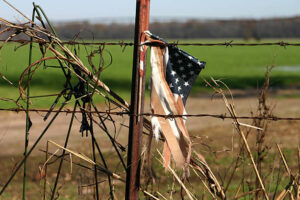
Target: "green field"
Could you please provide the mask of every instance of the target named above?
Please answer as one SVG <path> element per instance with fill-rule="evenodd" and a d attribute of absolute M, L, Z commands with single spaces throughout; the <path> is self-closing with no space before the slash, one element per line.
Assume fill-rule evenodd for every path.
<path fill-rule="evenodd" d="M 202 61 L 207 61 L 206 69 L 201 72 L 201 76 L 205 78 L 213 77 L 222 80 L 231 88 L 256 88 L 262 84 L 264 77 L 265 67 L 273 65 L 276 66 L 271 75 L 271 86 L 286 88 L 300 84 L 300 64 L 299 47 L 262 46 L 252 47 L 232 47 L 218 46 L 212 47 L 190 46 L 183 46 L 181 48 Z M 130 94 L 133 47 L 126 47 L 124 51 L 120 46 L 106 46 L 104 56 L 105 64 L 109 64 L 111 59 L 110 54 L 112 55 L 112 64 L 102 72 L 101 79 L 109 86 L 123 97 L 129 100 Z M 28 53 L 29 45 L 21 47 L 14 51 L 15 47 L 19 47 L 19 44 L 11 43 L 6 45 L 0 52 L 0 72 L 16 85 L 18 85 L 18 80 L 22 72 L 28 65 Z M 32 86 L 31 95 L 36 95 L 54 93 L 59 92 L 63 87 L 65 80 L 61 70 L 57 68 L 46 68 L 42 65 L 37 71 L 31 83 Z M 0 77 L 0 97 L 13 98 L 17 98 L 19 92 Z M 77 46 L 80 57 L 88 67 L 87 55 L 93 50 L 97 49 L 98 47 Z M 203 82 L 200 77 L 193 88 L 193 92 L 203 91 L 207 90 Z M 54 98 L 44 98 L 37 101 L 36 106 L 47 106 Z M 41 58 L 39 49 L 36 45 L 34 48 L 34 60 Z M 223 42 L 226 40 L 207 40 L 185 41 L 180 42 Z M 0 102 L 0 107 L 10 107 L 14 105 L 6 102 Z M 46 62 L 46 65 L 54 66 L 58 66 L 58 62 Z M 95 63 L 99 62 L 99 56 L 94 56 Z M 147 68 L 147 75 L 149 78 L 150 72 L 150 67 Z M 300 42 L 296 40 L 283 40 L 290 42 Z M 74 47 L 69 46 L 70 50 Z M 96 100 L 100 101 L 101 97 Z M 278 40 L 271 40 L 277 42 Z"/>

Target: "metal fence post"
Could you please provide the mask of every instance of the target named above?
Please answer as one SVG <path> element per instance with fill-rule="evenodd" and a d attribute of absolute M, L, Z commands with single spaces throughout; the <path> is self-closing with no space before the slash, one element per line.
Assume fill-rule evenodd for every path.
<path fill-rule="evenodd" d="M 128 155 L 127 159 L 126 180 L 126 190 L 125 199 L 130 200 L 134 200 L 138 199 L 138 195 L 140 184 L 140 165 L 141 143 L 141 136 L 143 128 L 143 116 L 139 116 L 137 115 L 143 112 L 144 102 L 145 81 L 146 59 L 146 51 L 140 44 L 144 41 L 143 32 L 149 29 L 149 22 L 150 0 L 136 0 L 136 17 L 135 22 L 134 51 L 133 59 L 132 82 L 131 93 L 130 120 L 130 124 L 128 140 Z"/>

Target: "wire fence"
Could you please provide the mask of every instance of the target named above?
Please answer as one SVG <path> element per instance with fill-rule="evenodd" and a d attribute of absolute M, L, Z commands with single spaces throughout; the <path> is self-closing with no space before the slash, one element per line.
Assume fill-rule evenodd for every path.
<path fill-rule="evenodd" d="M 245 43 L 235 42 L 232 40 L 228 42 L 206 43 L 195 42 L 189 43 L 182 43 L 178 41 L 162 44 L 158 44 L 149 42 L 142 44 L 138 44 L 139 46 L 143 45 L 152 46 L 160 45 L 161 46 L 198 46 L 222 46 L 231 47 L 238 46 L 243 47 L 266 46 L 279 46 L 283 47 L 292 46 L 300 47 L 300 43 L 292 43 L 283 41 L 275 42 L 269 42 Z M 137 116 L 143 116 L 154 117 L 152 116 L 167 118 L 197 117 L 198 118 L 207 117 L 223 119 L 232 119 L 234 118 L 225 114 L 215 114 L 201 113 L 195 114 L 175 115 L 171 114 L 167 115 L 160 114 L 146 113 L 141 113 Z M 65 41 L 61 44 L 68 45 L 79 45 L 90 46 L 94 45 L 101 46 L 121 46 L 119 47 L 133 46 L 138 45 L 133 42 L 117 41 L 119 42 L 85 42 L 69 41 Z M 284 117 L 276 116 L 272 115 L 273 116 L 239 116 L 233 117 L 236 119 L 253 119 L 273 121 L 300 121 L 300 117 Z M 40 40 L 25 40 L 21 39 L 17 40 L 16 39 L 12 40 L 0 40 L 0 42 L 19 43 L 22 45 L 26 45 L 31 43 L 42 44 L 50 44 L 50 41 Z M 37 109 L 29 109 L 28 111 L 52 113 L 61 112 L 70 114 L 71 113 L 80 113 L 83 111 L 59 110 Z M 87 113 L 92 113 L 114 115 L 121 116 L 125 115 L 132 116 L 133 114 L 129 112 L 122 112 L 100 111 L 84 111 Z M 0 108 L 0 111 L 23 112 L 27 112 L 28 109 L 12 108 Z M 53 95 L 46 95 L 42 96 L 30 97 L 28 98 L 37 98 L 44 97 L 62 95 L 60 94 L 55 94 Z"/>
<path fill-rule="evenodd" d="M 292 46 L 300 46 L 300 43 L 292 43 L 283 41 L 273 42 L 265 42 L 259 43 L 261 42 L 253 43 L 248 43 L 234 42 L 233 40 L 229 41 L 228 43 L 228 41 L 213 43 L 191 42 L 193 43 L 182 43 L 178 41 L 174 42 L 170 42 L 166 44 L 159 44 L 161 46 L 174 46 L 172 45 L 179 46 L 224 46 L 228 47 L 239 46 L 245 46 L 249 47 L 254 46 L 279 46 L 283 47 Z M 142 44 L 136 44 L 133 42 L 126 42 L 122 41 L 114 42 L 83 42 L 69 41 L 65 41 L 61 43 L 63 44 L 70 45 L 82 45 L 86 46 L 93 45 L 101 45 L 122 46 L 120 47 L 129 46 L 133 46 L 137 45 L 140 46 L 142 45 L 153 46 L 159 45 L 151 42 Z M 41 41 L 35 40 L 36 41 L 24 40 L 10 40 L 8 41 L 4 40 L 0 40 L 0 42 L 11 42 L 24 44 L 35 43 L 41 44 L 52 43 L 50 42 Z"/>
<path fill-rule="evenodd" d="M 229 116 L 225 114 L 210 114 L 206 113 L 196 114 L 191 114 L 177 115 L 171 114 L 167 115 L 161 114 L 145 113 L 141 113 L 137 115 L 135 115 L 129 112 L 123 112 L 101 111 L 94 111 L 84 110 L 85 113 L 96 114 L 103 114 L 121 116 L 127 115 L 130 116 L 138 116 L 159 117 L 171 119 L 174 118 L 191 117 L 195 117 L 199 118 L 206 117 L 216 118 L 223 119 L 253 119 L 275 121 L 300 121 L 300 117 L 281 117 L 272 115 L 270 116 L 237 116 L 235 117 Z M 82 113 L 82 111 L 80 110 L 58 110 L 38 109 L 29 109 L 28 111 L 32 112 L 49 113 L 57 113 L 57 112 L 70 114 L 75 113 Z M 0 111 L 24 112 L 27 112 L 27 109 L 11 108 L 0 108 Z"/>

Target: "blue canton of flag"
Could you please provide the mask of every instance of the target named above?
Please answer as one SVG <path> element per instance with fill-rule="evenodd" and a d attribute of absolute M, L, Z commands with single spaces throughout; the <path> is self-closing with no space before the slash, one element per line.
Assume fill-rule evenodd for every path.
<path fill-rule="evenodd" d="M 179 95 L 185 105 L 187 98 L 189 95 L 191 88 L 198 76 L 201 70 L 205 68 L 206 62 L 201 61 L 175 46 L 176 45 L 168 45 L 168 52 L 167 58 L 168 57 L 166 69 L 166 80 L 173 94 Z M 166 44 L 168 44 L 168 42 L 158 36 L 151 33 L 151 39 L 160 41 Z"/>
<path fill-rule="evenodd" d="M 174 46 L 170 46 L 169 49 L 169 59 L 167 64 L 166 75 L 166 80 L 173 94 L 176 94 L 180 96 L 185 106 L 185 104 L 188 96 L 190 92 L 191 88 L 198 76 L 200 72 L 205 66 L 205 62 L 198 61 L 197 59 L 176 47 Z"/>

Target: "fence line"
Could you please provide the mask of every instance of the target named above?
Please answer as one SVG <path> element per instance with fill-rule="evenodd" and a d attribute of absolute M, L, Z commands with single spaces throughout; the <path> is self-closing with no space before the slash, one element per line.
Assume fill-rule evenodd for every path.
<path fill-rule="evenodd" d="M 290 43 L 282 41 L 276 42 L 254 43 L 233 43 L 233 40 L 229 42 L 211 43 L 180 43 L 179 41 L 175 42 L 171 42 L 167 44 L 163 44 L 164 46 L 169 46 L 173 45 L 178 46 L 224 46 L 228 47 L 239 46 L 280 46 L 284 47 L 289 46 L 300 46 L 300 43 Z M 226 116 L 226 114 L 202 114 L 204 113 L 197 114 L 175 115 L 164 115 L 149 113 L 142 113 L 137 116 L 152 116 L 168 118 L 193 117 L 209 117 L 223 119 L 234 119 L 230 116 Z M 106 45 L 112 45 L 124 47 L 129 46 L 135 46 L 136 44 L 132 42 L 126 42 L 122 41 L 116 42 L 84 42 L 66 41 L 61 44 L 74 45 L 101 45 L 105 46 Z M 260 116 L 240 116 L 234 117 L 237 119 L 261 119 L 273 121 L 300 121 L 300 117 L 280 117 L 271 115 L 273 116 L 262 117 Z M 0 40 L 0 42 L 20 43 L 24 45 L 32 43 L 45 44 L 50 42 L 41 41 L 37 40 L 33 41 L 27 40 Z M 81 113 L 82 111 L 61 110 L 61 111 L 56 110 L 38 109 L 29 109 L 28 111 L 39 112 L 44 112 L 51 113 L 49 112 L 57 113 L 55 112 L 74 113 Z M 106 114 L 113 115 L 117 115 L 121 116 L 126 115 L 130 116 L 131 114 L 127 112 L 93 111 L 85 111 L 83 112 L 90 113 Z M 0 111 L 25 112 L 27 112 L 26 109 L 12 108 L 4 109 L 6 108 L 0 108 Z M 145 43 L 145 45 L 152 46 L 158 45 L 162 45 L 162 44 L 150 43 Z M 60 94 L 55 94 L 51 95 L 44 95 L 47 96 L 51 96 L 62 95 Z M 31 97 L 29 98 L 45 97 L 43 96 L 37 96 L 35 97 Z"/>
<path fill-rule="evenodd" d="M 211 43 L 180 43 L 179 41 L 175 42 L 171 42 L 167 44 L 146 43 L 143 45 L 153 46 L 160 45 L 169 46 L 173 45 L 178 46 L 224 46 L 228 47 L 239 46 L 279 46 L 283 47 L 292 46 L 300 46 L 300 43 L 290 43 L 282 41 L 276 42 L 252 43 L 234 43 L 232 39 L 231 41 L 227 42 Z M 142 113 L 137 116 L 152 116 L 168 118 L 191 117 L 209 117 L 223 119 L 234 119 L 230 116 L 226 116 L 226 114 L 197 114 L 175 115 L 164 115 L 149 113 Z M 70 41 L 66 41 L 61 44 L 74 45 L 83 45 L 87 46 L 92 45 L 100 45 L 104 46 L 106 45 L 126 47 L 127 46 L 135 46 L 136 44 L 132 42 L 126 42 L 122 41 L 116 42 L 82 42 Z M 261 119 L 273 121 L 300 121 L 300 117 L 287 117 L 269 116 L 265 117 L 257 116 L 237 116 L 236 119 Z M 32 43 L 42 44 L 51 43 L 49 42 L 42 41 L 34 40 L 36 41 L 24 40 L 0 40 L 2 42 L 19 43 L 25 45 Z M 61 111 L 56 110 L 38 109 L 30 109 L 27 111 L 39 112 L 45 112 L 49 113 L 51 112 L 56 113 L 54 112 L 75 113 L 81 113 L 82 111 L 61 110 Z M 117 115 L 121 116 L 126 115 L 130 116 L 131 114 L 127 112 L 93 111 L 85 111 L 83 112 L 90 113 L 106 114 L 113 115 Z M 6 108 L 0 108 L 0 111 L 25 112 L 26 112 L 26 109 L 12 108 L 4 109 Z M 44 95 L 47 96 L 55 96 L 61 94 L 54 94 L 52 95 Z M 31 97 L 31 98 L 42 97 L 42 96 Z"/>
<path fill-rule="evenodd" d="M 167 43 L 169 44 L 164 44 L 164 45 L 165 46 L 173 46 L 171 45 L 180 46 L 224 46 L 228 47 L 239 46 L 280 46 L 284 47 L 291 46 L 300 46 L 300 43 L 291 43 L 282 41 L 276 42 L 253 43 L 236 43 L 232 40 L 228 42 L 210 43 L 200 43 L 196 42 L 192 43 L 180 43 L 179 41 Z M 136 45 L 135 43 L 131 42 L 126 42 L 122 41 L 116 42 L 82 42 L 68 41 L 64 41 L 66 42 L 62 42 L 62 44 L 73 45 L 87 45 L 85 46 L 94 45 L 103 45 L 103 46 L 107 45 L 111 45 L 111 46 L 115 45 L 123 47 L 128 46 L 132 46 Z M 4 40 L 0 40 L 0 42 L 9 42 L 25 44 L 34 43 L 45 44 L 51 42 L 39 41 L 19 40 L 10 40 L 8 41 Z M 149 43 L 142 44 L 144 45 L 151 46 L 159 45 L 154 43 Z M 161 47 L 163 44 L 159 44 Z"/>
<path fill-rule="evenodd" d="M 204 117 L 209 117 L 223 119 L 256 119 L 274 121 L 300 121 L 300 117 L 281 117 L 275 116 L 273 115 L 264 117 L 260 116 L 240 116 L 232 117 L 225 114 L 208 114 L 204 113 L 196 114 L 174 115 L 173 114 L 165 115 L 161 114 L 145 113 L 141 113 L 137 115 L 134 116 L 153 116 L 167 118 L 172 118 L 193 117 L 199 117 L 197 118 Z M 72 114 L 73 113 L 82 113 L 82 112 L 95 114 L 104 114 L 121 116 L 126 115 L 131 116 L 134 115 L 129 113 L 131 112 L 121 112 L 101 111 L 90 111 L 82 109 L 80 110 L 75 111 L 69 110 L 58 110 L 38 109 L 28 109 L 28 111 L 35 112 L 58 113 L 56 112 Z M 17 112 L 27 112 L 27 109 L 11 108 L 0 108 L 0 111 Z"/>

